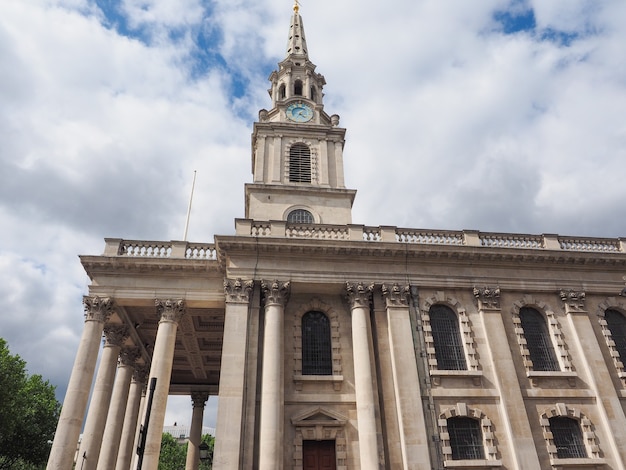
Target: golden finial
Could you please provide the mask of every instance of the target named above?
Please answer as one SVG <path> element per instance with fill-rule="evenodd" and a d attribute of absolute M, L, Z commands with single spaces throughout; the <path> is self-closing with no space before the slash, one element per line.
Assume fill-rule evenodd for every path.
<path fill-rule="evenodd" d="M 294 6 L 293 7 L 293 11 L 297 14 L 299 11 L 300 6 L 299 4 L 299 0 L 295 0 Z"/>

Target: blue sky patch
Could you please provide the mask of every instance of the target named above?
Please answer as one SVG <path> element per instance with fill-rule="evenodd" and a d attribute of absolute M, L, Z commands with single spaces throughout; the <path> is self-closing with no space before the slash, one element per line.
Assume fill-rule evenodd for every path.
<path fill-rule="evenodd" d="M 530 9 L 515 11 L 510 10 L 508 11 L 500 11 L 495 13 L 493 19 L 501 25 L 502 31 L 506 34 L 513 34 L 521 32 L 534 31 L 536 27 L 536 22 L 534 12 L 531 7 Z"/>

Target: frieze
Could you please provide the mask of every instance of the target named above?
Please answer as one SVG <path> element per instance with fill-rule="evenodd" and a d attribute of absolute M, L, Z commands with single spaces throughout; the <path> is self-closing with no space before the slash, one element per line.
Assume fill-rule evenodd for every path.
<path fill-rule="evenodd" d="M 479 307 L 480 310 L 489 309 L 500 309 L 500 287 L 473 287 L 473 295 L 477 298 Z"/>
<path fill-rule="evenodd" d="M 287 301 L 289 297 L 290 291 L 290 281 L 282 282 L 275 280 L 269 284 L 264 281 L 261 281 L 261 287 L 264 297 L 264 301 L 266 305 L 271 304 L 275 304 L 279 305 L 284 306 Z"/>
<path fill-rule="evenodd" d="M 103 298 L 96 296 L 91 297 L 87 296 L 83 296 L 83 301 L 85 313 L 85 321 L 89 320 L 93 320 L 105 323 L 113 313 L 113 300 L 107 296 Z"/>
<path fill-rule="evenodd" d="M 239 303 L 249 303 L 250 293 L 254 285 L 254 281 L 250 280 L 242 281 L 241 277 L 233 281 L 229 279 L 224 280 L 224 290 L 226 298 L 226 302 Z"/>
<path fill-rule="evenodd" d="M 158 316 L 161 321 L 171 321 L 177 323 L 185 312 L 185 304 L 184 300 L 180 299 L 156 299 L 155 304 Z"/>
<path fill-rule="evenodd" d="M 372 295 L 374 288 L 374 282 L 366 285 L 362 282 L 354 283 L 346 282 L 346 288 L 347 298 L 351 309 L 358 308 L 368 308 L 371 303 Z"/>
<path fill-rule="evenodd" d="M 397 283 L 393 283 L 393 285 L 383 284 L 382 287 L 382 294 L 385 299 L 387 307 L 408 307 L 408 299 L 410 295 L 410 286 L 408 285 L 401 286 Z"/>
<path fill-rule="evenodd" d="M 126 325 L 111 324 L 104 326 L 104 333 L 106 344 L 107 345 L 117 346 L 121 347 L 126 339 L 129 337 L 129 330 Z"/>

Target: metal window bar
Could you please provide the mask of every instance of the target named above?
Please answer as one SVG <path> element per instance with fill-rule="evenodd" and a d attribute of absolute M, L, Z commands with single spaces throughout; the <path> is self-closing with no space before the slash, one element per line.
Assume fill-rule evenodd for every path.
<path fill-rule="evenodd" d="M 443 305 L 433 305 L 429 311 L 430 321 L 437 362 L 437 368 L 440 370 L 467 370 L 467 365 L 459 328 L 459 321 L 457 315 L 449 308 Z"/>
<path fill-rule="evenodd" d="M 578 420 L 562 416 L 549 418 L 550 431 L 552 432 L 553 440 L 555 446 L 557 450 L 557 458 L 587 458 L 587 451 L 584 443 L 581 429 Z"/>
<path fill-rule="evenodd" d="M 453 460 L 463 460 L 484 459 L 484 451 L 482 435 L 480 424 L 478 420 L 466 417 L 454 417 L 447 419 L 447 426 L 449 437 Z"/>
<path fill-rule="evenodd" d="M 293 224 L 310 224 L 314 223 L 314 219 L 312 214 L 308 211 L 303 209 L 296 209 L 289 213 L 287 217 L 287 222 Z"/>
<path fill-rule="evenodd" d="M 306 312 L 302 319 L 302 375 L 332 375 L 332 352 L 330 328 L 330 323 L 328 318 L 324 313 L 316 311 Z"/>
<path fill-rule="evenodd" d="M 538 371 L 556 371 L 560 370 L 559 365 L 550 336 L 545 318 L 537 311 L 531 308 L 525 307 L 520 310 L 520 318 L 529 353 L 533 364 L 533 370 Z"/>
<path fill-rule="evenodd" d="M 295 144 L 290 148 L 289 167 L 289 182 L 296 182 L 311 183 L 311 156 L 309 147 L 304 144 Z"/>
<path fill-rule="evenodd" d="M 618 311 L 610 309 L 605 312 L 605 318 L 609 330 L 610 330 L 612 339 L 615 343 L 615 347 L 619 354 L 622 362 L 626 362 L 626 317 Z"/>

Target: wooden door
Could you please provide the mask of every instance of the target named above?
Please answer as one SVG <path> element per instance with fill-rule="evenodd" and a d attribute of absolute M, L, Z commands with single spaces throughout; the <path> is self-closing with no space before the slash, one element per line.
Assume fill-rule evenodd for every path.
<path fill-rule="evenodd" d="M 335 441 L 303 441 L 303 470 L 336 470 Z"/>

